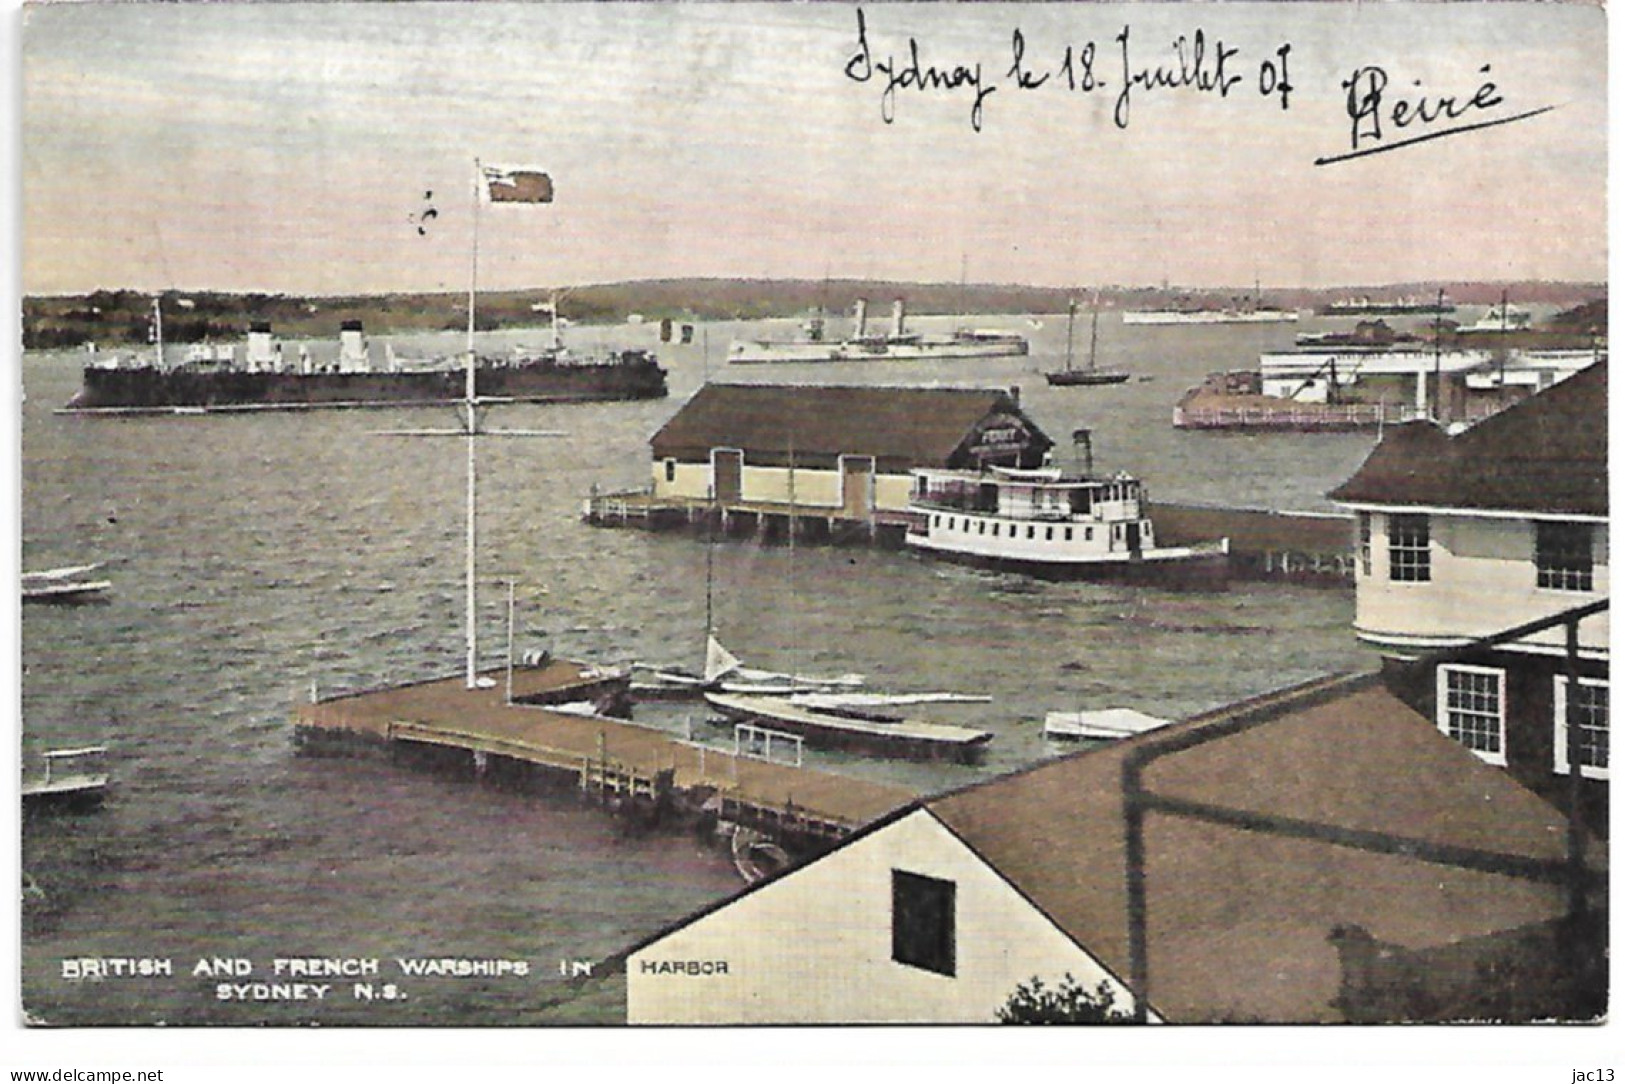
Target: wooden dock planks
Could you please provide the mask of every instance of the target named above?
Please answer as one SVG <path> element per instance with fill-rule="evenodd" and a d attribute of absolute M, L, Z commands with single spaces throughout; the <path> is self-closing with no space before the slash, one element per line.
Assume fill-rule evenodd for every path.
<path fill-rule="evenodd" d="M 297 726 L 358 734 L 391 741 L 429 744 L 507 757 L 598 778 L 601 770 L 645 780 L 670 771 L 675 790 L 713 789 L 727 801 L 760 810 L 794 810 L 798 816 L 825 821 L 851 831 L 914 799 L 909 789 L 734 755 L 720 748 L 698 746 L 669 733 L 622 720 L 568 714 L 537 706 L 505 703 L 504 673 L 491 672 L 495 687 L 468 691 L 461 676 L 348 695 L 299 706 Z M 557 659 L 543 667 L 515 670 L 514 697 L 565 694 L 579 685 L 584 695 L 603 681 L 601 672 Z"/>

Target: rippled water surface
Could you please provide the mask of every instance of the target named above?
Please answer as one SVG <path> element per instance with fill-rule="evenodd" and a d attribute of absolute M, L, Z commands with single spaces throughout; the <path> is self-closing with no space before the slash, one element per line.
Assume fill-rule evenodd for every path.
<path fill-rule="evenodd" d="M 104 560 L 114 587 L 107 605 L 27 608 L 23 629 L 24 754 L 90 741 L 111 745 L 117 789 L 104 812 L 26 825 L 24 862 L 41 895 L 25 916 L 24 995 L 29 1013 L 51 1023 L 531 1024 L 617 1022 L 623 1006 L 614 980 L 571 986 L 557 980 L 560 959 L 600 959 L 739 886 L 726 858 L 685 836 L 628 836 L 595 811 L 370 761 L 296 758 L 290 742 L 292 702 L 310 693 L 457 673 L 462 664 L 463 443 L 370 435 L 376 428 L 455 424 L 450 413 L 399 410 L 241 416 L 70 417 L 51 413 L 76 390 L 81 354 L 24 357 L 23 564 L 30 569 Z M 577 517 L 588 489 L 641 484 L 648 475 L 647 439 L 704 380 L 1020 386 L 1024 408 L 1056 439 L 1093 427 L 1097 468 L 1133 470 L 1159 498 L 1315 509 L 1370 449 L 1370 435 L 1246 436 L 1177 433 L 1168 423 L 1175 398 L 1209 370 L 1252 366 L 1260 349 L 1289 344 L 1296 327 L 1126 328 L 1102 318 L 1100 360 L 1151 378 L 1112 388 L 1049 389 L 1041 375 L 1064 351 L 1064 318 L 981 318 L 979 325 L 1026 329 L 1035 355 L 981 362 L 725 367 L 717 363 L 735 333 L 788 334 L 793 324 L 712 325 L 695 345 L 665 349 L 673 397 L 656 402 L 497 408 L 500 426 L 565 430 L 564 438 L 487 440 L 481 446 L 482 659 L 495 666 L 505 652 L 505 574 L 518 577 L 518 646 L 600 661 L 701 662 L 706 547 L 688 538 L 586 528 Z M 992 706 L 935 709 L 943 721 L 973 723 L 997 733 L 986 763 L 971 769 L 812 753 L 812 765 L 936 790 L 1058 753 L 1039 733 L 1045 711 L 1114 705 L 1179 716 L 1330 670 L 1371 665 L 1352 639 L 1350 593 L 1250 584 L 1216 596 L 1033 581 L 930 563 L 902 552 L 724 543 L 711 552 L 717 621 L 722 640 L 754 666 L 865 674 L 880 689 L 988 692 Z M 359 1002 L 349 996 L 274 1005 L 217 1000 L 214 981 L 189 973 L 200 957 L 248 958 L 263 973 L 273 956 L 452 957 L 527 960 L 528 977 L 402 979 L 405 1000 Z M 174 978 L 65 982 L 60 961 L 74 956 L 172 958 Z M 652 328 L 580 329 L 579 340 L 649 345 Z M 684 708 L 648 714 L 650 721 L 679 729 Z"/>

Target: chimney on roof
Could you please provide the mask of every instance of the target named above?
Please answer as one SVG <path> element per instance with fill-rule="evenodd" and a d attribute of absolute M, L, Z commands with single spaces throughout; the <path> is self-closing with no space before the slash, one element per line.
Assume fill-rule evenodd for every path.
<path fill-rule="evenodd" d="M 898 337 L 903 336 L 905 332 L 904 328 L 905 322 L 905 304 L 903 298 L 896 298 L 893 304 L 893 320 L 892 335 Z"/>
<path fill-rule="evenodd" d="M 1020 402 L 1021 390 L 1019 385 L 1011 385 L 1008 389 L 1008 395 L 1015 406 L 1020 407 Z"/>
<path fill-rule="evenodd" d="M 866 333 L 866 320 L 867 300 L 859 297 L 855 303 L 854 310 L 854 338 L 862 338 Z"/>

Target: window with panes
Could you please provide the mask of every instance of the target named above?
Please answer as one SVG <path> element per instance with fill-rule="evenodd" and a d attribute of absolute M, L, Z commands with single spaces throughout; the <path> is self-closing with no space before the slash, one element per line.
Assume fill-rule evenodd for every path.
<path fill-rule="evenodd" d="M 1423 514 L 1403 514 L 1389 516 L 1389 580 L 1404 582 L 1426 582 L 1431 580 L 1430 527 L 1428 515 Z"/>
<path fill-rule="evenodd" d="M 1590 524 L 1536 521 L 1535 562 L 1538 587 L 1566 591 L 1591 591 L 1593 586 L 1592 530 Z"/>
<path fill-rule="evenodd" d="M 1437 724 L 1442 731 L 1487 761 L 1505 765 L 1505 671 L 1485 667 L 1447 664 L 1439 666 L 1437 673 Z"/>
<path fill-rule="evenodd" d="M 1566 677 L 1561 674 L 1555 678 L 1554 701 L 1554 770 L 1559 774 L 1567 774 L 1570 769 L 1570 734 L 1578 736 L 1575 755 L 1582 777 L 1608 779 L 1609 715 L 1609 691 L 1607 681 L 1581 677 L 1576 695 Z M 1573 731 L 1569 725 L 1570 701 L 1572 696 L 1575 717 Z"/>

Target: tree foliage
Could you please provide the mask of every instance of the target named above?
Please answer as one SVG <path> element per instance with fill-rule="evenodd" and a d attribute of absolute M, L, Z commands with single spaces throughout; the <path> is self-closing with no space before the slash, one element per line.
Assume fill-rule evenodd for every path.
<path fill-rule="evenodd" d="M 1132 1021 L 1132 1013 L 1116 1006 L 1114 994 L 1107 981 L 1103 980 L 1092 990 L 1085 987 L 1068 971 L 1056 988 L 1050 988 L 1037 976 L 1028 982 L 1019 984 L 997 1013 L 998 1022 L 1008 1024 L 1080 1024 L 1125 1023 Z"/>

